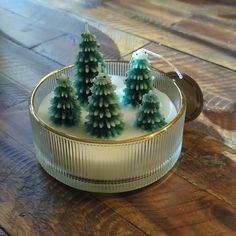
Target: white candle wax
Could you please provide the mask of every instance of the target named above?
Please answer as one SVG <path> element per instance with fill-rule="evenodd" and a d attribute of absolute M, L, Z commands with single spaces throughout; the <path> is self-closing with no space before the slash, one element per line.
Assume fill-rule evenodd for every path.
<path fill-rule="evenodd" d="M 87 111 L 82 107 L 82 116 L 79 125 L 71 127 L 59 126 L 52 123 L 49 118 L 49 114 L 48 109 L 50 106 L 50 101 L 53 96 L 53 92 L 49 93 L 43 100 L 39 107 L 38 113 L 41 119 L 50 126 L 56 129 L 61 132 L 71 135 L 76 136 L 83 138 L 96 139 L 96 138 L 89 136 L 86 132 L 86 128 L 84 122 L 87 115 Z M 121 104 L 121 110 L 125 124 L 125 128 L 121 135 L 114 138 L 114 140 L 123 140 L 138 137 L 144 135 L 149 132 L 141 129 L 137 129 L 134 124 L 136 118 L 136 114 L 138 110 L 137 108 L 133 108 L 129 106 L 128 107 Z M 163 93 L 156 89 L 154 89 L 160 101 L 160 105 L 161 113 L 164 115 L 166 122 L 170 122 L 176 115 L 176 111 L 175 107 L 167 95 Z M 123 93 L 124 85 L 124 81 L 125 77 L 117 76 L 112 76 L 112 83 L 117 86 L 116 90 L 116 94 L 118 95 L 120 102 L 121 102 L 124 92 Z"/>

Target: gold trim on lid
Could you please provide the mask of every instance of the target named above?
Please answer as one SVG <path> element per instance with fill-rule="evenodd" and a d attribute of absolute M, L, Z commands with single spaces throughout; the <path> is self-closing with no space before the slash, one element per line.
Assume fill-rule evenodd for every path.
<path fill-rule="evenodd" d="M 38 123 L 46 129 L 52 132 L 65 138 L 70 139 L 77 141 L 82 142 L 97 144 L 101 145 L 102 144 L 126 144 L 134 142 L 142 141 L 151 138 L 164 132 L 179 120 L 185 111 L 186 107 L 186 99 L 182 91 L 174 81 L 173 82 L 178 90 L 181 97 L 180 102 L 181 103 L 180 108 L 175 118 L 168 123 L 167 125 L 160 129 L 149 133 L 145 135 L 133 138 L 121 140 L 108 140 L 103 139 L 99 140 L 99 139 L 88 138 L 84 138 L 67 134 L 56 129 L 50 126 L 41 119 L 37 114 L 34 107 L 34 98 L 37 91 L 43 82 L 53 75 L 64 71 L 74 67 L 74 64 L 70 65 L 54 71 L 50 73 L 43 77 L 33 90 L 30 95 L 29 100 L 29 111 L 30 113 Z M 110 62 L 125 63 L 129 64 L 128 63 L 127 61 L 107 61 L 108 63 Z"/>
<path fill-rule="evenodd" d="M 195 80 L 188 75 L 184 73 L 181 75 L 183 75 L 183 79 L 179 79 L 177 74 L 173 71 L 174 72 L 170 72 L 166 73 L 166 77 L 167 76 L 175 81 L 178 86 L 182 91 L 187 99 L 186 102 L 186 110 L 185 121 L 187 122 L 195 120 L 200 114 L 202 112 L 203 108 L 203 94 L 200 87 L 199 86 Z"/>

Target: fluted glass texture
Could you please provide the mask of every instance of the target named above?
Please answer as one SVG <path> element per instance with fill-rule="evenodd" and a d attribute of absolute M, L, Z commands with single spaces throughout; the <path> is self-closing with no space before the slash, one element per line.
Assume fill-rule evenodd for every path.
<path fill-rule="evenodd" d="M 36 156 L 41 165 L 51 176 L 68 185 L 82 190 L 98 192 L 122 192 L 137 189 L 150 184 L 157 180 L 167 173 L 173 166 L 176 162 L 180 154 L 182 146 L 184 120 L 185 118 L 185 100 L 182 93 L 174 82 L 163 74 L 154 70 L 154 76 L 158 75 L 158 79 L 154 80 L 155 87 L 168 95 L 174 104 L 178 114 L 169 124 L 160 130 L 141 137 L 127 140 L 111 141 L 87 139 L 65 135 L 50 127 L 41 120 L 37 114 L 39 106 L 45 96 L 52 92 L 56 84 L 56 78 L 62 73 L 66 74 L 73 78 L 75 74 L 75 69 L 73 65 L 51 73 L 41 80 L 32 93 L 29 102 L 29 108 L 34 140 L 34 144 L 36 152 Z M 129 67 L 128 62 L 107 62 L 107 71 L 111 76 L 114 75 L 126 76 L 126 72 Z"/>

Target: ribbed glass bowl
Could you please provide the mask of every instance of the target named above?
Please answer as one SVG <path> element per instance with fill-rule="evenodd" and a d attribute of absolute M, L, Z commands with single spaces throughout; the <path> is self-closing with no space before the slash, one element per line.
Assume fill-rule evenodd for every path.
<path fill-rule="evenodd" d="M 50 73 L 44 77 L 34 89 L 31 94 L 29 102 L 29 110 L 37 159 L 43 168 L 52 176 L 65 184 L 78 189 L 95 192 L 123 192 L 137 189 L 150 184 L 162 177 L 171 169 L 176 162 L 181 153 L 186 104 L 184 96 L 174 81 L 157 71 L 153 70 L 154 76 L 159 77 L 154 82 L 155 87 L 169 96 L 177 111 L 176 117 L 160 130 L 148 133 L 147 135 L 124 140 L 107 140 L 87 139 L 77 136 L 73 136 L 60 132 L 47 124 L 39 117 L 38 112 L 39 107 L 42 101 L 49 93 L 53 91 L 56 85 L 56 78 L 63 73 L 73 78 L 75 75 L 75 67 L 72 65 Z M 107 71 L 109 75 L 125 76 L 129 66 L 129 62 L 107 61 Z"/>

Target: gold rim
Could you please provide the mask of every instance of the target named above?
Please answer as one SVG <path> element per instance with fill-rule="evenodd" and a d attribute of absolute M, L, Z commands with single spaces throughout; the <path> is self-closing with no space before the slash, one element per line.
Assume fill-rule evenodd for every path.
<path fill-rule="evenodd" d="M 63 132 L 59 131 L 54 128 L 53 128 L 46 123 L 37 115 L 33 105 L 34 103 L 34 98 L 37 91 L 43 82 L 49 78 L 51 76 L 58 73 L 69 69 L 74 67 L 74 63 L 70 65 L 54 71 L 50 73 L 43 77 L 33 90 L 30 95 L 29 100 L 29 111 L 30 113 L 38 123 L 46 129 L 52 132 L 65 138 L 71 139 L 76 141 L 89 143 L 98 144 L 120 144 L 129 143 L 146 140 L 166 131 L 166 130 L 172 126 L 180 119 L 184 112 L 186 107 L 186 99 L 182 91 L 177 85 L 173 80 L 173 82 L 178 90 L 180 94 L 181 98 L 181 106 L 175 118 L 168 123 L 167 125 L 160 129 L 156 131 L 151 132 L 145 135 L 133 138 L 121 140 L 101 140 L 77 137 L 78 136 L 69 135 Z M 106 62 L 128 63 L 127 61 L 108 61 Z"/>

